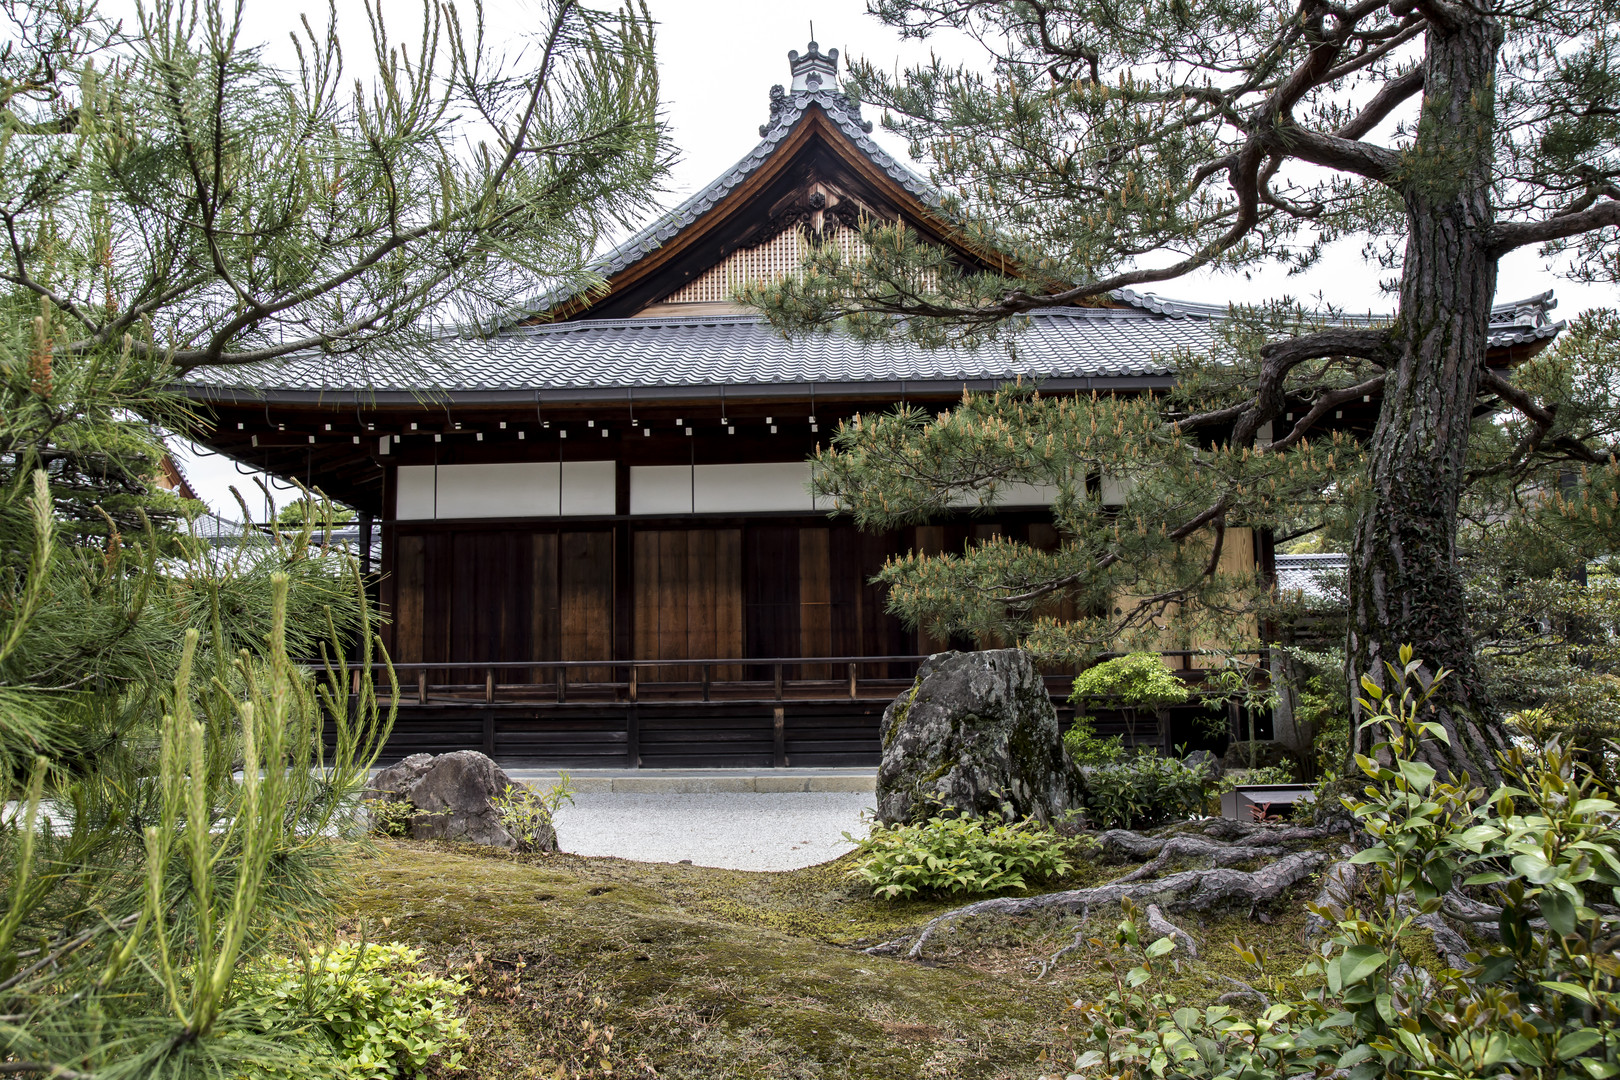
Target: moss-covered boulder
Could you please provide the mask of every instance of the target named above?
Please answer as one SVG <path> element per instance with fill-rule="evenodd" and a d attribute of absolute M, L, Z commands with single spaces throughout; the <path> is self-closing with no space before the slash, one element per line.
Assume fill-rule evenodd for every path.
<path fill-rule="evenodd" d="M 1020 649 L 938 653 L 923 663 L 912 686 L 885 709 L 882 725 L 883 756 L 877 780 L 878 818 L 890 824 L 928 816 L 942 810 L 988 815 L 1032 816 L 1048 823 L 1079 804 L 1080 778 L 1064 750 L 1057 716 L 1034 660 Z"/>
<path fill-rule="evenodd" d="M 368 786 L 367 799 L 386 804 L 402 804 L 408 808 L 403 816 L 409 835 L 416 839 L 455 840 L 508 849 L 520 846 L 505 826 L 494 800 L 514 785 L 506 773 L 487 756 L 477 751 L 457 751 L 436 756 L 416 753 L 376 773 Z M 538 850 L 556 850 L 555 832 L 547 824 L 534 846 Z"/>

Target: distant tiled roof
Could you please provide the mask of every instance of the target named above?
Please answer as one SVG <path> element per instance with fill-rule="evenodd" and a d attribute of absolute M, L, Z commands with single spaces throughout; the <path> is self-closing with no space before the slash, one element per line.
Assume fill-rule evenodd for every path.
<path fill-rule="evenodd" d="M 1556 337 L 1566 324 L 1552 321 L 1549 312 L 1558 305 L 1550 290 L 1525 299 L 1500 303 L 1493 306 L 1490 318 L 1489 346 L 1499 348 Z M 1115 300 L 1152 313 L 1168 316 L 1211 319 L 1226 317 L 1229 306 L 1164 298 L 1152 293 L 1138 293 L 1129 289 L 1120 289 L 1111 294 Z M 1373 325 L 1388 322 L 1391 317 L 1386 313 L 1355 314 L 1346 312 L 1334 312 L 1330 321 L 1340 325 Z"/>
<path fill-rule="evenodd" d="M 1275 562 L 1278 591 L 1299 593 L 1310 599 L 1319 600 L 1342 601 L 1340 589 L 1334 587 L 1334 578 L 1349 571 L 1349 558 L 1346 554 L 1320 554 L 1276 555 Z"/>

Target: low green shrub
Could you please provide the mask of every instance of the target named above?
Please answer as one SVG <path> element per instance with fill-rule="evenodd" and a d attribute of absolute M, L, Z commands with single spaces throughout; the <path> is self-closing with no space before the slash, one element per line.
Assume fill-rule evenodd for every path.
<path fill-rule="evenodd" d="M 1161 708 L 1186 702 L 1192 694 L 1187 684 L 1166 669 L 1162 656 L 1155 652 L 1136 652 L 1097 664 L 1076 677 L 1069 701 L 1083 710 L 1097 703 L 1119 710 L 1125 721 L 1131 741 L 1135 744 L 1139 715 L 1144 712 L 1152 713 Z"/>
<path fill-rule="evenodd" d="M 1247 770 L 1229 772 L 1222 777 L 1216 789 L 1217 794 L 1231 790 L 1240 784 L 1245 785 L 1291 784 L 1296 782 L 1293 766 L 1286 764 L 1269 765 Z"/>
<path fill-rule="evenodd" d="M 1086 770 L 1082 803 L 1087 826 L 1098 829 L 1117 828 L 1137 829 L 1206 814 L 1211 798 L 1217 794 L 1215 765 L 1207 761 L 1189 762 L 1146 751 Z"/>
<path fill-rule="evenodd" d="M 455 1015 L 457 1000 L 467 992 L 463 981 L 419 971 L 420 953 L 400 943 L 378 944 L 342 942 L 304 958 L 275 958 L 248 972 L 239 1004 L 257 1016 L 269 1031 L 302 1026 L 313 1035 L 317 1053 L 330 1052 L 340 1080 L 391 1080 L 419 1075 L 431 1062 L 443 1069 L 460 1070 L 462 1049 L 468 1041 L 461 1018 Z"/>
<path fill-rule="evenodd" d="M 537 792 L 523 784 L 508 785 L 491 799 L 502 825 L 517 843 L 519 851 L 530 852 L 549 847 L 555 839 L 554 814 L 563 804 L 573 804 L 575 792 L 568 772 L 561 772 L 557 782 L 543 792 Z"/>
<path fill-rule="evenodd" d="M 1068 731 L 1064 733 L 1063 741 L 1071 759 L 1076 765 L 1089 766 L 1109 764 L 1118 760 L 1125 751 L 1122 739 L 1116 736 L 1098 737 L 1090 718 L 1083 715 L 1077 715 Z"/>
<path fill-rule="evenodd" d="M 873 887 L 873 896 L 892 899 L 920 894 L 981 894 L 1021 888 L 1033 882 L 1058 876 L 1073 868 L 1067 857 L 1069 842 L 1033 820 L 1001 824 L 981 818 L 937 816 L 923 823 L 888 826 L 874 822 L 867 838 L 857 841 L 857 862 L 849 875 Z"/>

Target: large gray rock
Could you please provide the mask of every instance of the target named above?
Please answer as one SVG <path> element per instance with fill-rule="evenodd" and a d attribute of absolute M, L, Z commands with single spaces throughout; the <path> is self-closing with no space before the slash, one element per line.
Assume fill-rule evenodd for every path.
<path fill-rule="evenodd" d="M 1063 747 L 1057 716 L 1033 659 L 1020 649 L 1006 649 L 966 653 L 952 652 L 933 655 L 922 664 L 912 687 L 887 707 L 882 720 L 883 757 L 877 780 L 878 820 L 891 824 L 925 817 L 946 809 L 978 815 L 1032 816 L 1049 823 L 1079 804 L 1080 778 Z"/>
<path fill-rule="evenodd" d="M 371 780 L 369 797 L 385 801 L 408 803 L 416 812 L 408 819 L 410 835 L 418 839 L 448 839 L 515 850 L 520 842 L 502 824 L 492 800 L 513 782 L 487 755 L 474 751 L 458 751 L 436 756 L 416 753 L 381 771 Z M 545 850 L 555 850 L 554 832 L 539 838 L 533 846 Z"/>

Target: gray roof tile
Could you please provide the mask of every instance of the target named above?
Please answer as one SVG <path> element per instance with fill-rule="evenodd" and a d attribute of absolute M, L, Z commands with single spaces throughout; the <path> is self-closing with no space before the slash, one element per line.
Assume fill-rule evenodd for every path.
<path fill-rule="evenodd" d="M 749 314 L 586 320 L 510 328 L 488 337 L 446 336 L 416 356 L 304 354 L 261 365 L 196 370 L 186 384 L 250 394 L 260 390 L 306 392 L 506 391 L 856 383 L 994 381 L 1019 377 L 1059 380 L 1169 377 L 1173 352 L 1207 348 L 1224 307 L 1172 301 L 1148 294 L 1121 293 L 1126 309 L 1053 309 L 1032 313 L 1024 332 L 978 348 L 929 350 L 903 341 L 866 343 L 837 332 L 784 340 L 759 316 Z M 1496 347 L 1555 336 L 1564 324 L 1545 321 L 1549 296 L 1499 306 L 1490 341 Z"/>
<path fill-rule="evenodd" d="M 838 332 L 786 340 L 755 315 L 585 320 L 504 330 L 493 337 L 444 337 L 419 357 L 299 355 L 260 365 L 195 370 L 186 380 L 189 385 L 251 392 L 258 390 L 327 391 L 436 389 L 441 391 L 730 386 L 784 383 L 862 383 L 908 381 L 992 381 L 1017 378 L 1082 379 L 1171 375 L 1166 356 L 1178 349 L 1203 347 L 1209 343 L 1211 322 L 1204 318 L 1167 317 L 1133 309 L 1064 309 L 1032 314 L 1025 332 L 978 348 L 929 350 L 906 342 L 863 343 Z"/>

